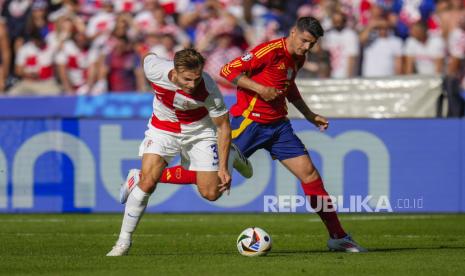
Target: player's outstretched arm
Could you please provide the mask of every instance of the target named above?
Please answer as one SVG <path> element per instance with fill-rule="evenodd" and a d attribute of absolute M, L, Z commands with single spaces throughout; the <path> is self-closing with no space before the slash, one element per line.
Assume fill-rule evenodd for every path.
<path fill-rule="evenodd" d="M 328 119 L 320 115 L 313 112 L 308 106 L 303 99 L 297 99 L 293 101 L 292 100 L 292 104 L 303 114 L 306 119 L 320 129 L 320 131 L 324 131 L 325 130 L 329 127 L 329 123 Z"/>
<path fill-rule="evenodd" d="M 231 129 L 229 121 L 229 117 L 228 113 L 227 113 L 218 117 L 212 117 L 212 122 L 216 125 L 218 133 L 218 144 L 219 164 L 219 168 L 218 175 L 221 181 L 220 188 L 220 192 L 225 192 L 223 191 L 229 190 L 231 183 L 231 173 L 228 169 L 228 162 L 229 154 L 231 143 Z"/>

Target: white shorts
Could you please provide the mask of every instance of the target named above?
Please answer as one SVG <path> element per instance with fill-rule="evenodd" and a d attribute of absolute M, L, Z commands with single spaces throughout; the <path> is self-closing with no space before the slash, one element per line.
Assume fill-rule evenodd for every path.
<path fill-rule="evenodd" d="M 198 171 L 218 171 L 219 163 L 217 141 L 216 133 L 209 131 L 204 131 L 196 135 L 186 135 L 166 132 L 162 131 L 155 131 L 148 129 L 145 134 L 145 137 L 139 148 L 139 156 L 141 157 L 145 154 L 156 154 L 161 156 L 168 164 L 179 154 L 181 154 L 181 162 L 182 166 L 189 170 Z"/>

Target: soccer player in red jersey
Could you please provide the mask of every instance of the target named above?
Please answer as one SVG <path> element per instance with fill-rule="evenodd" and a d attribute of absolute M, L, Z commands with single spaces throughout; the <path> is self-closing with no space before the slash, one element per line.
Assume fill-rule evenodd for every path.
<path fill-rule="evenodd" d="M 277 159 L 300 180 L 303 190 L 311 205 L 322 219 L 329 233 L 328 248 L 334 251 L 357 252 L 367 251 L 363 247 L 359 246 L 343 229 L 333 208 L 316 208 L 324 205 L 318 204 L 318 200 L 330 200 L 324 186 L 321 178 L 301 140 L 296 136 L 287 117 L 287 110 L 286 99 L 296 107 L 308 121 L 323 131 L 327 129 L 329 125 L 327 118 L 313 112 L 303 100 L 295 83 L 295 79 L 297 72 L 303 65 L 307 53 L 318 41 L 324 32 L 318 20 L 312 17 L 303 17 L 298 19 L 289 36 L 264 43 L 256 47 L 248 53 L 231 61 L 222 68 L 220 73 L 222 77 L 237 85 L 237 101 L 230 111 L 233 116 L 231 122 L 233 142 L 246 157 L 250 156 L 257 150 L 263 148 L 270 152 L 273 159 Z"/>

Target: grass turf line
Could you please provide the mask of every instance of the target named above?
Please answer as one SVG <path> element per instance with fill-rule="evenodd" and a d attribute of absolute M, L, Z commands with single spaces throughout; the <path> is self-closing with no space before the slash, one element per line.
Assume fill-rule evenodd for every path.
<path fill-rule="evenodd" d="M 433 215 L 357 214 L 341 215 L 342 223 L 355 239 L 372 252 L 364 254 L 331 253 L 326 250 L 327 233 L 316 215 L 310 214 L 146 214 L 136 232 L 130 256 L 119 258 L 104 257 L 118 237 L 122 214 L 65 214 L 61 215 L 1 214 L 0 219 L 0 275 L 26 274 L 63 275 L 151 275 L 158 274 L 199 275 L 213 275 L 264 274 L 271 275 L 342 274 L 382 274 L 386 275 L 419 273 L 431 275 L 444 274 L 461 274 L 465 269 L 465 215 Z M 269 232 L 273 240 L 273 248 L 268 256 L 255 258 L 243 257 L 237 253 L 235 241 L 240 231 L 251 226 L 259 226 Z"/>

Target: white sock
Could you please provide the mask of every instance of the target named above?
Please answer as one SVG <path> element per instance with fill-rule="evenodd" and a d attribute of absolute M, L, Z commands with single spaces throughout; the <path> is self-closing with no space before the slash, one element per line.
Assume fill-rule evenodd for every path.
<path fill-rule="evenodd" d="M 136 185 L 133 190 L 130 194 L 127 200 L 120 234 L 117 244 L 130 244 L 132 239 L 132 235 L 136 228 L 144 212 L 147 205 L 150 194 L 143 191 Z"/>

